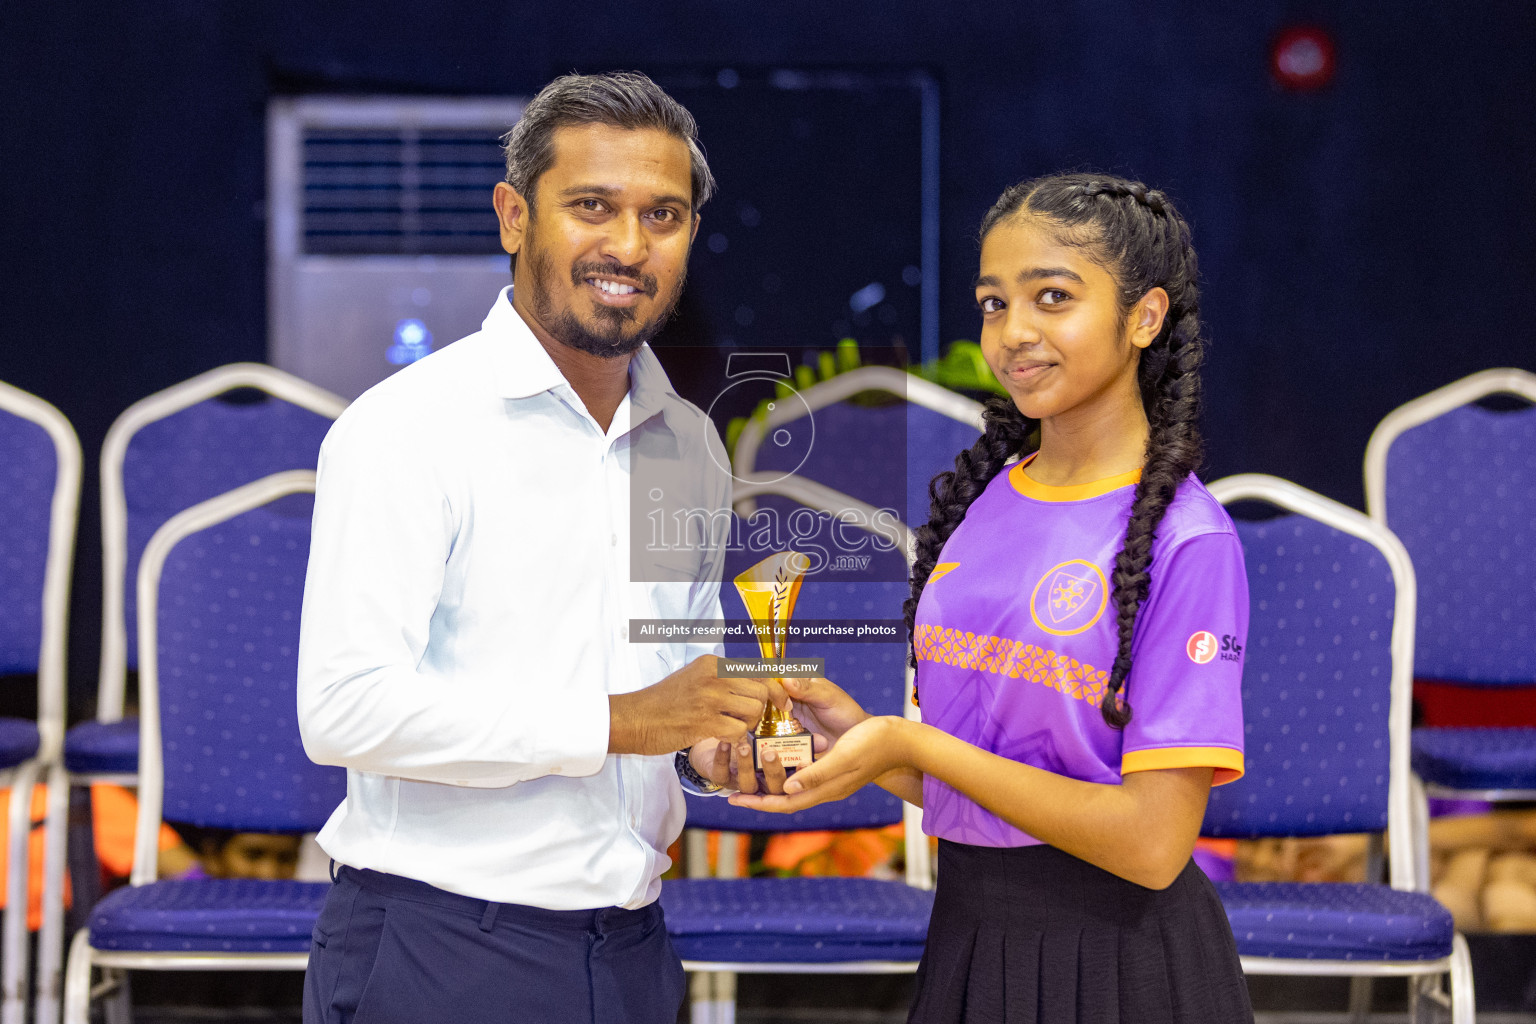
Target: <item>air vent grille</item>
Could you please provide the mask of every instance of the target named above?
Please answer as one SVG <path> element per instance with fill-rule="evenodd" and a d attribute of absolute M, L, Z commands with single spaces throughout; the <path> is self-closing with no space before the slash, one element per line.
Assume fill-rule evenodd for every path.
<path fill-rule="evenodd" d="M 505 172 L 497 129 L 327 128 L 309 127 L 303 138 L 303 251 L 309 254 L 360 255 L 495 254 L 501 252 L 496 219 L 491 204 L 491 190 Z"/>

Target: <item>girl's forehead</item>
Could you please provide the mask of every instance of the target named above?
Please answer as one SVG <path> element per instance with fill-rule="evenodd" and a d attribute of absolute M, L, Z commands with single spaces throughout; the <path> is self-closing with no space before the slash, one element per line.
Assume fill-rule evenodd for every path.
<path fill-rule="evenodd" d="M 1107 272 L 1092 260 L 1088 246 L 1074 243 L 1063 226 L 1027 216 L 1015 216 L 998 223 L 986 236 L 981 247 L 980 276 L 1010 283 L 1022 275 L 1039 276 L 1039 272 L 1057 269 L 1068 270 L 1086 282 L 1109 279 Z"/>

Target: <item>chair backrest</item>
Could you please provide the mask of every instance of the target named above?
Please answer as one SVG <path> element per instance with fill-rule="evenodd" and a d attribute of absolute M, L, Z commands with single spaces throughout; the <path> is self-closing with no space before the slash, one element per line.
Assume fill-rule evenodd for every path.
<path fill-rule="evenodd" d="M 1221 502 L 1262 501 L 1289 513 L 1268 520 L 1237 520 L 1250 588 L 1250 623 L 1243 664 L 1246 775 L 1212 791 L 1202 831 L 1204 835 L 1241 838 L 1381 831 L 1390 825 L 1393 886 L 1412 889 L 1413 871 L 1408 760 L 1414 587 L 1412 568 L 1400 542 L 1386 529 L 1353 510 L 1279 478 L 1250 474 L 1215 481 L 1209 488 Z"/>
<path fill-rule="evenodd" d="M 1399 536 L 1413 560 L 1419 592 L 1414 673 L 1420 677 L 1492 685 L 1536 684 L 1536 404 L 1509 411 L 1493 411 L 1472 403 L 1492 394 L 1512 394 L 1536 403 L 1536 375 L 1520 370 L 1491 370 L 1470 376 L 1402 406 L 1386 417 L 1374 432 L 1366 455 L 1368 513 Z"/>
<path fill-rule="evenodd" d="M 276 471 L 315 468 L 322 439 L 346 404 L 343 399 L 274 368 L 258 364 L 231 364 L 208 372 L 143 399 L 120 415 L 108 432 L 101 458 L 104 599 L 98 717 L 109 722 L 121 717 L 124 673 L 138 664 L 136 600 L 133 585 L 141 555 L 152 534 L 174 514 L 204 500 Z M 221 397 L 243 388 L 265 393 L 257 402 L 233 402 Z"/>
<path fill-rule="evenodd" d="M 154 880 L 154 839 L 161 818 L 235 831 L 316 832 L 345 797 L 346 771 L 312 764 L 304 753 L 297 724 L 296 682 L 300 613 L 308 555 L 314 472 L 292 471 L 269 476 L 180 512 L 157 531 L 147 547 L 139 570 L 141 739 L 139 836 L 151 838 L 135 847 L 134 883 Z"/>
<path fill-rule="evenodd" d="M 780 401 L 767 416 L 744 427 L 733 454 L 733 467 L 740 478 L 772 471 L 812 479 L 878 508 L 895 508 L 904 522 L 914 526 L 928 521 L 928 484 L 937 473 L 953 468 L 954 456 L 974 443 L 982 430 L 981 405 L 940 386 L 891 367 L 865 367 L 830 378 L 799 393 L 804 402 Z M 889 396 L 885 404 L 855 404 L 848 399 L 857 394 Z M 782 446 L 773 441 L 780 430 L 808 434 Z M 749 515 L 753 506 L 745 505 L 739 511 Z"/>
<path fill-rule="evenodd" d="M 68 597 L 80 493 L 81 451 L 77 436 L 64 416 L 47 401 L 0 382 L 0 521 L 0 673 L 35 673 L 38 678 L 38 720 L 41 742 L 40 753 L 51 758 L 63 736 Z"/>

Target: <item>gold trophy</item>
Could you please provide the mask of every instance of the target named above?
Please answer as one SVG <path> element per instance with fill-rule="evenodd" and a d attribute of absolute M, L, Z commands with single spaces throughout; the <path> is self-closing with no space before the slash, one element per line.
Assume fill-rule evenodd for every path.
<path fill-rule="evenodd" d="M 806 556 L 792 550 L 773 555 L 742 572 L 734 581 L 756 631 L 763 658 L 783 659 L 787 640 L 787 628 L 804 574 L 811 562 Z M 813 735 L 787 710 L 782 710 L 770 701 L 753 733 L 754 767 L 761 771 L 763 751 L 772 750 L 787 773 L 811 764 L 813 759 Z"/>

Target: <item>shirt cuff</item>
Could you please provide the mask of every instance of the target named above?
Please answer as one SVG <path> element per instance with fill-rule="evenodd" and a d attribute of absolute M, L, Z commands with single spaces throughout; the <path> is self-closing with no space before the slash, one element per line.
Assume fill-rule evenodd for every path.
<path fill-rule="evenodd" d="M 610 725 L 610 708 L 608 696 L 605 692 L 555 689 L 542 694 L 542 700 L 530 701 L 524 708 L 528 725 L 536 737 L 532 761 L 547 774 L 575 777 L 591 776 L 600 771 L 607 757 Z"/>
<path fill-rule="evenodd" d="M 1234 748 L 1213 746 L 1188 746 L 1184 747 L 1166 747 L 1127 751 L 1122 754 L 1121 776 L 1139 771 L 1189 767 L 1214 767 L 1213 787 L 1240 779 L 1245 771 L 1243 752 Z"/>

